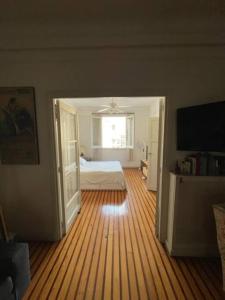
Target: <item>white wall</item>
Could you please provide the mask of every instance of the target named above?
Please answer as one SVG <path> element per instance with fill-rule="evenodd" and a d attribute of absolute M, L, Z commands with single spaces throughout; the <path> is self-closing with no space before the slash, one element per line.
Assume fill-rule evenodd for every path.
<path fill-rule="evenodd" d="M 175 142 L 176 132 L 175 122 L 176 108 L 189 105 L 221 100 L 225 99 L 225 49 L 222 37 L 214 32 L 195 32 L 187 27 L 186 34 L 179 33 L 177 38 L 176 32 L 162 34 L 146 35 L 142 32 L 141 41 L 138 39 L 139 33 L 134 38 L 128 29 L 125 40 L 120 30 L 112 36 L 106 33 L 96 38 L 99 42 L 95 43 L 95 35 L 85 36 L 85 44 L 79 36 L 72 35 L 67 39 L 66 31 L 57 38 L 57 29 L 53 39 L 36 31 L 29 30 L 26 25 L 26 33 L 22 32 L 19 27 L 14 25 L 11 30 L 5 30 L 1 25 L 1 43 L 5 46 L 0 48 L 0 86 L 34 86 L 36 94 L 37 116 L 40 153 L 40 165 L 34 166 L 11 166 L 1 165 L 0 170 L 0 200 L 5 210 L 9 227 L 25 238 L 45 240 L 57 238 L 56 197 L 55 182 L 52 169 L 53 163 L 53 141 L 50 118 L 51 114 L 50 97 L 57 97 L 140 96 L 166 96 L 168 102 L 167 121 L 166 125 L 165 164 L 163 171 L 163 207 L 162 211 L 166 225 L 168 190 L 168 176 L 170 168 L 174 166 L 177 155 Z M 207 30 L 213 30 L 208 25 Z M 83 48 L 76 47 L 80 44 Z"/>
<path fill-rule="evenodd" d="M 154 100 L 150 102 L 150 117 L 159 117 L 159 100 Z"/>
<path fill-rule="evenodd" d="M 91 111 L 79 111 L 79 121 L 80 141 L 80 145 L 85 147 L 87 151 L 86 155 L 91 157 L 94 160 L 119 160 L 123 167 L 139 167 L 141 159 L 145 158 L 145 150 L 143 153 L 143 149 L 140 149 L 140 145 L 144 143 L 146 145 L 148 142 L 148 121 L 150 113 L 150 106 L 153 105 L 153 109 L 155 108 L 154 103 L 149 102 L 149 107 L 133 107 L 128 111 L 134 113 L 135 117 L 134 148 L 133 150 L 123 149 L 92 149 L 91 144 Z M 92 101 L 97 101 L 96 99 Z"/>
<path fill-rule="evenodd" d="M 91 112 L 80 112 L 78 113 L 79 125 L 79 129 L 80 145 L 81 149 L 84 148 L 85 155 L 89 157 L 92 157 L 93 155 L 91 144 L 92 144 L 91 127 Z"/>

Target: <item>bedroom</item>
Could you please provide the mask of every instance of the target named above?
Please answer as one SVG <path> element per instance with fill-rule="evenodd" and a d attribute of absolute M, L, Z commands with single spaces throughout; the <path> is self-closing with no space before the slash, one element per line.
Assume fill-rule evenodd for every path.
<path fill-rule="evenodd" d="M 64 103 L 74 107 L 77 111 L 78 116 L 79 140 L 80 153 L 82 158 L 80 166 L 81 172 L 81 189 L 112 189 L 125 189 L 125 182 L 120 188 L 119 183 L 113 186 L 113 176 L 109 177 L 108 183 L 104 175 L 108 173 L 103 172 L 102 185 L 100 180 L 101 174 L 96 175 L 89 172 L 91 177 L 86 180 L 83 184 L 84 171 L 87 175 L 88 167 L 97 168 L 103 166 L 104 171 L 112 167 L 116 173 L 118 167 L 122 171 L 121 167 L 126 168 L 141 168 L 142 173 L 148 189 L 155 191 L 157 190 L 157 169 L 159 118 L 159 113 L 160 97 L 102 97 L 100 98 L 89 98 L 63 99 Z M 96 161 L 113 161 L 110 165 L 95 162 Z M 117 168 L 115 161 L 119 162 Z M 147 168 L 150 163 L 152 168 Z M 118 182 L 122 179 L 118 178 Z"/>
<path fill-rule="evenodd" d="M 123 171 L 127 168 L 132 168 L 138 170 L 138 174 L 142 179 L 145 186 L 146 190 L 157 191 L 158 170 L 159 166 L 158 161 L 158 151 L 160 154 L 160 159 L 162 162 L 162 156 L 161 146 L 163 138 L 163 131 L 158 128 L 160 122 L 164 125 L 164 116 L 159 117 L 161 108 L 166 100 L 162 97 L 103 97 L 99 98 L 63 98 L 54 100 L 55 118 L 54 124 L 56 145 L 56 167 L 57 171 L 58 199 L 61 223 L 63 223 L 62 235 L 67 232 L 80 209 L 82 201 L 81 191 L 92 190 L 101 190 L 106 191 L 119 190 L 126 190 L 126 180 Z M 158 141 L 158 136 L 161 136 L 160 143 Z M 157 196 L 157 208 L 159 204 L 159 201 Z M 74 157 L 74 150 L 76 150 L 76 157 Z"/>
<path fill-rule="evenodd" d="M 150 118 L 159 118 L 159 98 L 155 97 L 137 98 L 130 98 L 126 97 L 120 98 L 112 98 L 89 99 L 78 99 L 70 100 L 71 104 L 77 107 L 79 120 L 80 151 L 88 160 L 95 161 L 119 161 L 123 168 L 131 167 L 140 168 L 140 160 L 146 160 L 150 156 L 149 143 L 150 138 L 149 134 Z M 119 106 L 114 112 L 109 106 L 113 103 Z M 153 174 L 153 177 L 157 177 L 157 174 Z M 156 190 L 156 183 L 153 189 Z"/>

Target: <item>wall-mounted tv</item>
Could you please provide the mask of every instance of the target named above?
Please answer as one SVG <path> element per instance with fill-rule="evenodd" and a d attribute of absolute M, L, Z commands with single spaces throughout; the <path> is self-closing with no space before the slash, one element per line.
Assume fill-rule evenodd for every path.
<path fill-rule="evenodd" d="M 221 101 L 223 102 L 218 102 L 195 106 L 177 109 L 177 150 L 190 151 L 218 152 L 225 152 L 225 101 Z"/>

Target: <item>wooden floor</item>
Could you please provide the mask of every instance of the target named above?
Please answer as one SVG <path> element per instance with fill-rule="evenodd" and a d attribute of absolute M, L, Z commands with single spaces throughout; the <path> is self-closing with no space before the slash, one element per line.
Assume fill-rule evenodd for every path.
<path fill-rule="evenodd" d="M 30 243 L 30 257 L 32 280 L 24 299 L 103 299 L 108 300 L 113 299 L 117 300 L 122 299 L 170 299 L 198 299 L 223 299 L 220 261 L 216 259 L 197 259 L 183 258 L 175 259 L 168 256 L 163 246 L 159 243 L 154 234 L 154 221 L 156 203 L 154 194 L 146 191 L 145 185 L 138 170 L 134 169 L 126 169 L 125 174 L 129 192 L 115 191 L 95 191 L 83 192 L 83 207 L 68 235 L 58 243 Z"/>

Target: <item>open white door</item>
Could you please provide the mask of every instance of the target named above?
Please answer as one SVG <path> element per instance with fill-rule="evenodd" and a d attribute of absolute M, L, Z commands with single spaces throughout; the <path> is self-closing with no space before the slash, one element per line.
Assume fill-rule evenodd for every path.
<path fill-rule="evenodd" d="M 57 150 L 58 157 L 57 161 L 58 167 L 58 183 L 59 187 L 58 190 L 60 194 L 59 196 L 61 205 L 61 216 L 62 234 L 66 234 L 71 225 L 80 209 L 81 205 L 80 180 L 79 159 L 79 148 L 78 125 L 78 119 L 76 109 L 63 103 L 62 101 L 56 100 L 55 104 L 56 120 L 56 124 L 55 128 L 56 130 Z"/>
<path fill-rule="evenodd" d="M 134 114 L 133 114 L 126 116 L 126 144 L 127 148 L 132 149 L 133 149 L 134 145 Z"/>
<path fill-rule="evenodd" d="M 158 183 L 157 181 L 158 188 L 156 206 L 155 227 L 155 231 L 156 235 L 159 239 L 161 242 L 165 242 L 167 231 L 167 220 L 166 216 L 168 212 L 167 213 L 167 208 L 163 210 L 162 199 L 162 190 L 165 185 L 163 185 L 163 167 L 165 163 L 164 156 L 164 149 L 165 137 L 164 130 L 165 132 L 166 112 L 166 100 L 167 99 L 164 98 L 160 99 L 159 108 L 159 128 L 158 155 Z"/>
<path fill-rule="evenodd" d="M 157 191 L 157 187 L 158 169 L 158 145 L 159 125 L 159 118 L 157 117 L 151 117 L 149 120 L 149 140 L 148 167 L 147 182 L 147 186 L 148 190 Z"/>

